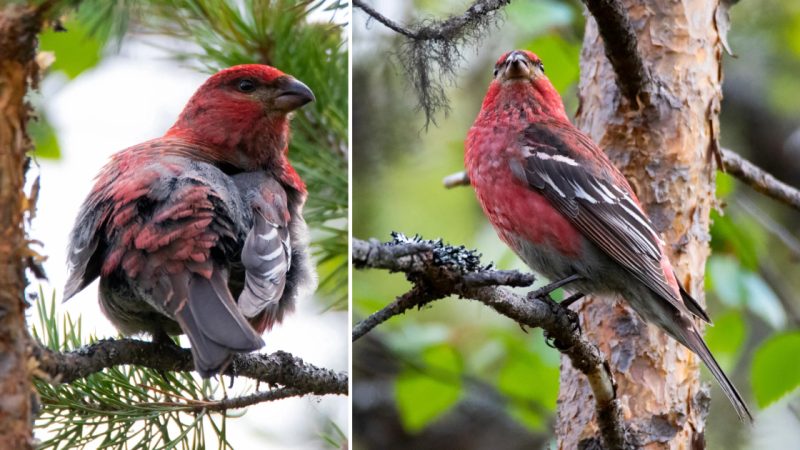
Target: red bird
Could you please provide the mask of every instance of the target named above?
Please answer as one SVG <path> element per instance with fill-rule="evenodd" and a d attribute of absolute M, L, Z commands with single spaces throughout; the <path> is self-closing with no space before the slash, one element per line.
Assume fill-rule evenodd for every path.
<path fill-rule="evenodd" d="M 664 245 L 625 178 L 593 141 L 570 123 L 559 95 L 546 76 L 540 59 L 529 51 L 513 51 L 503 55 L 496 64 L 492 81 L 478 116 L 469 132 L 466 144 L 465 165 L 481 206 L 501 239 L 529 266 L 552 280 L 561 280 L 576 275 L 580 278 L 572 284 L 582 294 L 621 294 L 643 318 L 659 327 L 698 355 L 710 370 L 743 420 L 753 419 L 740 395 L 714 359 L 695 326 L 695 318 L 710 322 L 707 313 L 679 284 L 664 251 Z"/>
<path fill-rule="evenodd" d="M 187 334 L 198 373 L 207 377 L 224 370 L 234 353 L 252 351 L 264 346 L 260 335 L 293 309 L 300 288 L 314 284 L 314 276 L 309 264 L 307 230 L 302 214 L 307 188 L 287 160 L 290 112 L 315 99 L 308 86 L 270 66 L 241 64 L 212 75 L 191 98 L 175 124 L 161 137 L 117 152 L 98 175 L 94 187 L 83 204 L 71 235 L 68 253 L 69 276 L 65 290 L 65 301 L 100 276 L 99 303 L 104 313 L 123 334 L 149 333 L 157 340 L 167 339 L 168 334 Z"/>

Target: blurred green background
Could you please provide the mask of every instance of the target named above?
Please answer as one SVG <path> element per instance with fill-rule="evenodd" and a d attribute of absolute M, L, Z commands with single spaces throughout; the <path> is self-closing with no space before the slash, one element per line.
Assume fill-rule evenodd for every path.
<path fill-rule="evenodd" d="M 497 57 L 508 49 L 523 48 L 536 52 L 545 63 L 548 76 L 563 96 L 569 115 L 574 115 L 584 19 L 579 1 L 540 0 L 512 2 L 499 23 L 477 47 L 464 48 L 457 83 L 446 88 L 451 101 L 451 112 L 435 116 L 439 125 L 424 129 L 425 121 L 394 54 L 403 40 L 356 9 L 353 22 L 353 222 L 355 238 L 388 240 L 391 230 L 476 248 L 500 268 L 527 270 L 501 242 L 484 218 L 470 188 L 443 189 L 441 178 L 463 169 L 463 140 L 479 109 Z M 559 353 L 545 346 L 539 330 L 524 334 L 517 325 L 479 304 L 460 301 L 439 301 L 428 307 L 391 319 L 354 345 L 354 444 L 356 448 L 546 448 L 552 446 L 559 371 Z M 726 175 L 718 175 L 718 194 L 725 214 L 713 213 L 712 256 L 708 263 L 706 281 L 708 309 L 717 324 L 707 330 L 707 343 L 755 411 L 759 410 L 755 427 L 742 427 L 715 383 L 711 383 L 713 401 L 707 432 L 708 448 L 775 449 L 793 447 L 800 437 L 800 397 L 795 389 L 800 381 L 800 283 L 799 213 L 760 195 Z M 728 40 L 737 57 L 725 57 L 724 99 L 721 119 L 722 143 L 796 187 L 800 184 L 800 2 L 772 0 L 733 5 Z M 353 278 L 354 322 L 377 310 L 408 289 L 404 276 L 379 271 L 354 271 Z M 464 1 L 373 2 L 382 13 L 402 23 L 463 12 Z"/>

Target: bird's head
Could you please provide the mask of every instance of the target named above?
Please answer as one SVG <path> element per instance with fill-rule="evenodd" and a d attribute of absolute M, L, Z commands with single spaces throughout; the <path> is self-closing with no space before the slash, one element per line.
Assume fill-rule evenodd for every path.
<path fill-rule="evenodd" d="M 305 84 L 273 67 L 256 64 L 247 64 L 224 69 L 209 78 L 190 99 L 174 126 L 168 131 L 167 135 L 185 138 L 211 148 L 217 158 L 244 169 L 268 163 L 270 159 L 286 149 L 289 134 L 288 121 L 293 111 L 315 100 L 314 94 Z"/>
<path fill-rule="evenodd" d="M 497 61 L 494 68 L 493 78 L 484 102 L 484 109 L 506 108 L 511 104 L 527 104 L 533 108 L 534 112 L 562 115 L 566 118 L 562 100 L 557 90 L 553 86 L 545 74 L 544 66 L 541 60 L 535 53 L 525 50 L 515 50 L 503 54 Z"/>

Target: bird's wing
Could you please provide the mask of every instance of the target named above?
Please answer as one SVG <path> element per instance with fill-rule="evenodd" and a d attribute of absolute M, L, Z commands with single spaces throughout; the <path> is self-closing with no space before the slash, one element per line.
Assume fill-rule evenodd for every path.
<path fill-rule="evenodd" d="M 234 180 L 247 206 L 252 210 L 253 222 L 244 244 L 241 255 L 241 262 L 245 269 L 243 290 L 238 299 L 238 305 L 244 316 L 248 318 L 257 330 L 270 329 L 274 323 L 281 321 L 286 310 L 286 305 L 281 303 L 287 282 L 287 275 L 292 265 L 292 245 L 289 229 L 290 215 L 287 206 L 287 197 L 283 188 L 278 182 L 261 171 L 234 176 Z"/>
<path fill-rule="evenodd" d="M 556 122 L 534 123 L 526 129 L 520 142 L 520 157 L 511 161 L 514 174 L 543 195 L 585 236 L 615 261 L 624 267 L 637 279 L 682 312 L 688 315 L 689 311 L 667 279 L 669 268 L 662 250 L 663 243 L 622 177 L 616 178 L 612 174 L 602 173 L 589 158 L 596 157 L 606 158 L 589 138 L 573 127 Z M 569 146 L 582 146 L 579 152 Z M 694 313 L 699 317 L 708 317 Z"/>
<path fill-rule="evenodd" d="M 116 273 L 122 274 L 150 295 L 142 299 L 175 319 L 190 339 L 198 370 L 207 376 L 216 372 L 226 364 L 233 352 L 250 351 L 262 347 L 263 342 L 239 311 L 227 285 L 228 261 L 237 253 L 245 234 L 240 225 L 244 208 L 232 180 L 213 166 L 179 157 L 155 157 L 151 154 L 139 155 L 134 153 L 114 161 L 102 173 L 80 216 L 73 235 L 82 236 L 81 226 L 91 226 L 91 232 L 84 233 L 90 237 L 73 244 L 69 259 L 76 268 L 70 276 L 67 292 L 71 295 L 85 285 L 89 277 L 106 276 Z M 88 240 L 87 250 L 80 250 Z"/>

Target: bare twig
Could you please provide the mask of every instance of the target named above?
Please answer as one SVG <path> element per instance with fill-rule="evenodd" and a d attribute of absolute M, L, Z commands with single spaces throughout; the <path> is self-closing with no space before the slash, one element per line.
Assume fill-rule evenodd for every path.
<path fill-rule="evenodd" d="M 415 286 L 411 290 L 400 296 L 387 306 L 369 316 L 355 325 L 352 332 L 352 339 L 354 342 L 366 334 L 374 328 L 394 316 L 401 314 L 414 307 L 420 307 L 429 302 L 436 299 L 435 296 Z"/>
<path fill-rule="evenodd" d="M 388 28 L 402 35 L 412 39 L 416 39 L 418 38 L 417 34 L 403 27 L 397 23 L 379 13 L 378 11 L 360 0 L 353 0 L 352 5 L 362 10 L 368 15 Z"/>
<path fill-rule="evenodd" d="M 477 44 L 491 25 L 495 23 L 498 12 L 511 0 L 475 0 L 463 14 L 455 15 L 440 21 L 426 20 L 404 27 L 384 16 L 361 0 L 353 0 L 353 6 L 362 10 L 373 19 L 406 38 L 406 42 L 401 46 L 398 56 L 409 80 L 417 94 L 419 106 L 424 112 L 426 117 L 426 126 L 435 120 L 433 115 L 440 110 L 449 111 L 449 102 L 443 86 L 452 83 L 459 72 L 459 64 L 462 60 L 461 50 L 464 46 Z"/>
<path fill-rule="evenodd" d="M 465 171 L 461 171 L 447 176 L 443 179 L 443 183 L 444 187 L 450 189 L 456 187 L 469 185 L 470 183 L 469 177 Z"/>
<path fill-rule="evenodd" d="M 443 186 L 449 189 L 451 188 L 470 185 L 470 180 L 468 175 L 466 171 L 462 171 L 451 174 L 447 176 L 443 179 Z"/>
<path fill-rule="evenodd" d="M 523 326 L 542 328 L 559 350 L 570 358 L 574 367 L 586 375 L 594 393 L 601 434 L 608 448 L 632 448 L 631 439 L 626 433 L 611 371 L 597 347 L 584 338 L 577 327 L 577 318 L 574 313 L 552 301 L 547 292 L 535 291 L 525 298 L 500 286 L 504 276 L 509 276 L 517 286 L 523 281 L 530 285 L 534 278 L 523 278 L 508 272 L 496 272 L 480 265 L 475 254 L 464 249 L 446 246 L 439 241 L 424 241 L 396 236 L 394 242 L 385 245 L 375 240 L 367 241 L 353 239 L 353 261 L 357 268 L 375 268 L 404 273 L 413 285 L 412 289 L 378 312 L 356 325 L 354 332 L 354 340 L 384 321 L 409 309 L 427 304 L 435 300 L 452 296 L 481 302 Z M 470 282 L 468 274 L 479 273 L 494 284 L 488 286 Z M 501 276 L 488 275 L 494 272 L 505 274 Z"/>
<path fill-rule="evenodd" d="M 484 17 L 494 13 L 511 2 L 511 0 L 476 0 L 462 15 L 455 15 L 441 21 L 430 21 L 424 25 L 414 24 L 405 28 L 384 16 L 361 0 L 353 0 L 352 4 L 363 11 L 371 17 L 399 34 L 415 40 L 447 40 L 457 38 L 463 34 L 466 27 L 472 27 L 475 21 L 480 21 Z"/>
<path fill-rule="evenodd" d="M 32 344 L 32 354 L 39 363 L 39 369 L 53 378 L 48 381 L 68 383 L 114 366 L 129 364 L 165 371 L 177 371 L 186 372 L 195 370 L 190 350 L 171 345 L 159 344 L 131 339 L 106 339 L 70 352 L 59 353 L 37 344 Z M 348 378 L 347 374 L 313 366 L 286 352 L 279 351 L 272 354 L 237 354 L 224 374 L 249 378 L 273 385 L 277 385 L 297 390 L 301 394 L 311 394 L 324 395 L 331 394 L 346 395 L 348 391 Z"/>
<path fill-rule="evenodd" d="M 619 0 L 582 0 L 598 24 L 598 30 L 604 42 L 606 54 L 614 70 L 621 93 L 625 96 L 632 105 L 637 106 L 640 100 L 645 105 L 650 102 L 647 93 L 648 86 L 651 82 L 651 78 L 638 51 L 637 44 L 637 38 L 624 8 Z"/>
<path fill-rule="evenodd" d="M 735 177 L 747 184 L 755 190 L 794 208 L 800 210 L 800 191 L 782 182 L 769 173 L 763 170 L 731 150 L 723 148 L 721 150 L 723 161 L 725 171 Z"/>

